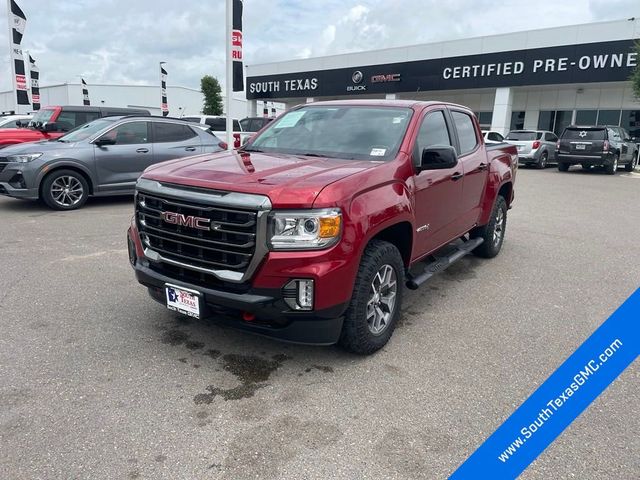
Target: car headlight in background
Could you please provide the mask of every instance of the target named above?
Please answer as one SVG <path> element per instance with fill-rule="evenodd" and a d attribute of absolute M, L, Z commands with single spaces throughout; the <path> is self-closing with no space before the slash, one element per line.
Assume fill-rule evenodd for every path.
<path fill-rule="evenodd" d="M 340 209 L 324 209 L 320 210 L 311 210 L 272 212 L 270 218 L 270 237 L 269 244 L 272 250 L 309 250 L 326 248 L 332 246 L 339 240 L 342 229 L 342 217 Z"/>
<path fill-rule="evenodd" d="M 30 153 L 28 154 L 24 154 L 10 155 L 6 157 L 7 161 L 17 163 L 27 163 L 32 161 L 38 158 L 44 154 L 40 153 Z"/>

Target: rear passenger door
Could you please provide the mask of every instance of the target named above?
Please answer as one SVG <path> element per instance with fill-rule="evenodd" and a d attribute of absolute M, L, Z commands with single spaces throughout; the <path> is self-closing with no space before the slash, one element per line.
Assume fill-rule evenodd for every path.
<path fill-rule="evenodd" d="M 481 202 L 487 181 L 488 173 L 487 154 L 480 141 L 481 133 L 477 128 L 472 114 L 463 110 L 449 109 L 457 136 L 457 149 L 459 161 L 462 165 L 464 177 L 462 181 L 463 187 L 461 206 L 462 214 L 461 221 L 465 231 L 474 226 L 480 217 L 481 209 Z"/>
<path fill-rule="evenodd" d="M 183 123 L 176 123 L 164 121 L 157 121 L 152 123 L 154 151 L 154 162 L 156 163 L 178 158 L 194 155 L 202 153 L 202 143 L 197 133 L 189 126 Z"/>

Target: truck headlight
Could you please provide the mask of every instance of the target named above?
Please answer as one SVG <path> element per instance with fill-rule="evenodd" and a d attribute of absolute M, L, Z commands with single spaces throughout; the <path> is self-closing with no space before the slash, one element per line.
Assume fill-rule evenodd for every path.
<path fill-rule="evenodd" d="M 342 217 L 340 209 L 323 209 L 321 210 L 309 210 L 272 212 L 270 218 L 270 236 L 269 244 L 272 250 L 307 250 L 328 248 L 339 241 L 342 229 Z"/>
<path fill-rule="evenodd" d="M 44 154 L 42 153 L 30 153 L 28 154 L 24 154 L 10 155 L 6 157 L 8 162 L 21 163 L 27 163 L 32 161 L 38 158 Z"/>

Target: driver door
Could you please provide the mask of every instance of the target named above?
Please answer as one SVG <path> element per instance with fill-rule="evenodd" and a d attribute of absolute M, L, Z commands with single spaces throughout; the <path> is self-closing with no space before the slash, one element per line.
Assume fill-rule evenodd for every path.
<path fill-rule="evenodd" d="M 150 122 L 137 120 L 120 124 L 107 132 L 97 139 L 106 138 L 114 143 L 103 146 L 94 145 L 95 159 L 95 169 L 100 191 L 116 192 L 120 191 L 127 192 L 133 190 L 136 180 L 145 168 L 153 164 L 153 145 L 150 141 Z"/>
<path fill-rule="evenodd" d="M 430 253 L 457 236 L 461 227 L 463 188 L 463 167 L 459 161 L 454 168 L 431 170 L 424 170 L 414 174 L 415 191 L 414 200 L 416 222 L 415 245 L 413 254 L 414 260 Z M 453 125 L 444 109 L 430 110 L 423 119 L 415 141 L 414 156 L 414 165 L 419 165 L 423 149 L 432 146 L 455 146 Z"/>

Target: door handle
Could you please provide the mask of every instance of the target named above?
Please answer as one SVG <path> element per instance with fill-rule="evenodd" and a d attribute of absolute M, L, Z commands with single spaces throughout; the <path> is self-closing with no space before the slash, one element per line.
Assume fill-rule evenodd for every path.
<path fill-rule="evenodd" d="M 188 151 L 196 151 L 196 147 L 185 147 L 185 150 Z"/>
<path fill-rule="evenodd" d="M 487 170 L 487 163 L 486 165 L 483 161 L 482 164 L 481 162 L 477 168 L 478 171 L 482 171 Z"/>
<path fill-rule="evenodd" d="M 463 177 L 464 175 L 462 173 L 456 172 L 450 176 L 453 181 L 456 181 Z"/>
<path fill-rule="evenodd" d="M 149 151 L 149 149 L 145 148 L 139 148 L 135 151 L 138 153 L 148 153 Z"/>

